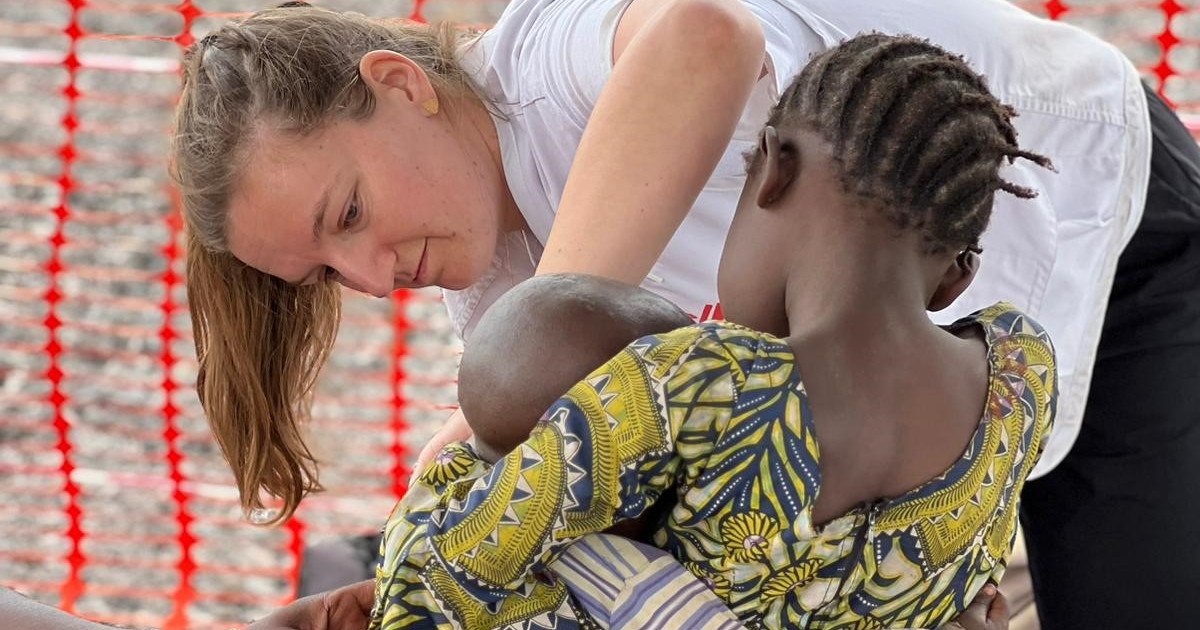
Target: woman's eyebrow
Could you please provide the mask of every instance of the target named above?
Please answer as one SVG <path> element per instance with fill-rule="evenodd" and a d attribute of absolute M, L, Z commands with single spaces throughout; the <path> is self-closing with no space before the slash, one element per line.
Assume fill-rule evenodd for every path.
<path fill-rule="evenodd" d="M 331 181 L 324 190 L 322 195 L 314 207 L 313 214 L 313 224 L 312 231 L 314 243 L 319 242 L 325 216 L 330 202 L 331 194 L 335 181 Z"/>

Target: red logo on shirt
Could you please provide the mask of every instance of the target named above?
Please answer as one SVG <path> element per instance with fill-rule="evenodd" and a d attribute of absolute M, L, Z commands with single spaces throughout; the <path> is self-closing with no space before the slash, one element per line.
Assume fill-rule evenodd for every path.
<path fill-rule="evenodd" d="M 698 322 L 703 322 L 715 320 L 723 320 L 724 318 L 720 303 L 719 302 L 714 304 L 710 303 L 705 305 L 700 315 L 690 314 L 689 315 L 692 319 Z"/>

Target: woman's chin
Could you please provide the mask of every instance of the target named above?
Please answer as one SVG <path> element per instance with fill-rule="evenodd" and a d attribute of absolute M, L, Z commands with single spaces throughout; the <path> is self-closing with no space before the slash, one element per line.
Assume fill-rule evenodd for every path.
<path fill-rule="evenodd" d="M 471 286 L 483 274 L 481 273 L 471 279 L 463 279 L 461 276 L 446 274 L 436 279 L 431 286 L 435 286 L 447 290 L 452 290 L 456 291 L 465 289 Z"/>
<path fill-rule="evenodd" d="M 456 268 L 441 268 L 434 277 L 426 280 L 431 285 L 448 290 L 463 290 L 478 282 L 490 269 L 492 262 L 492 256 L 485 259 L 481 257 L 479 261 L 470 261 L 465 265 L 460 265 Z"/>

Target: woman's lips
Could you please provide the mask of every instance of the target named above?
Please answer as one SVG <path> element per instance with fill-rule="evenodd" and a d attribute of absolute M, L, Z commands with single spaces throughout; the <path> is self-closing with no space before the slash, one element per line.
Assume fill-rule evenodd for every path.
<path fill-rule="evenodd" d="M 415 286 L 425 286 L 425 282 L 423 282 L 423 275 L 426 269 L 428 252 L 428 238 L 426 238 L 423 247 L 421 255 L 416 269 L 413 274 L 412 283 Z"/>

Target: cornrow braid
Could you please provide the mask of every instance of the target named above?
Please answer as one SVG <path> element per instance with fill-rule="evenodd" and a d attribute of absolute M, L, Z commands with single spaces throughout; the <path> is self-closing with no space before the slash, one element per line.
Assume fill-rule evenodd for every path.
<path fill-rule="evenodd" d="M 1036 191 L 1004 180 L 998 175 L 1002 160 L 1027 159 L 1045 168 L 1054 169 L 1048 158 L 1020 149 L 1012 119 L 1017 115 L 1014 109 L 999 102 L 988 90 L 985 79 L 970 68 L 962 58 L 920 38 L 875 33 L 858 36 L 814 57 L 787 89 L 767 120 L 770 126 L 798 125 L 814 131 L 832 146 L 838 176 L 846 191 L 880 203 L 888 210 L 889 219 L 899 228 L 919 230 L 925 238 L 928 253 L 959 251 L 976 245 L 990 218 L 995 191 L 1000 190 L 1024 199 L 1036 197 Z"/>

